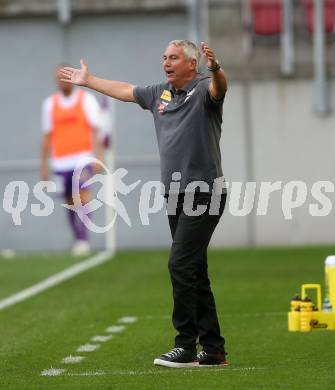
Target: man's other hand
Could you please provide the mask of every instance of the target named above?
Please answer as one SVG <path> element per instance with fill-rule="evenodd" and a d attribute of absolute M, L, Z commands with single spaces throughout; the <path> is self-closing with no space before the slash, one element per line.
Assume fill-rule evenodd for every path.
<path fill-rule="evenodd" d="M 80 69 L 69 67 L 65 67 L 60 69 L 59 71 L 59 75 L 61 79 L 61 81 L 81 86 L 87 86 L 88 82 L 89 75 L 88 68 L 83 59 L 81 59 L 80 62 Z"/>

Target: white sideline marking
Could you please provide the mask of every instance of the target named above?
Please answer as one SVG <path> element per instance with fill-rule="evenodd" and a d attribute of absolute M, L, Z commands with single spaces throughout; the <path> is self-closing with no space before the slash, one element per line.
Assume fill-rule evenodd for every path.
<path fill-rule="evenodd" d="M 125 326 L 121 326 L 122 325 L 118 326 L 110 326 L 107 328 L 106 328 L 105 332 L 112 333 L 119 333 L 125 330 Z"/>
<path fill-rule="evenodd" d="M 106 375 L 106 373 L 101 371 L 96 371 L 98 372 L 90 372 L 74 373 L 68 373 L 67 376 L 101 376 Z"/>
<path fill-rule="evenodd" d="M 106 342 L 113 338 L 113 336 L 112 335 L 104 336 L 98 335 L 93 337 L 92 336 L 91 341 L 96 342 Z"/>
<path fill-rule="evenodd" d="M 99 348 L 100 346 L 101 345 L 93 344 L 85 344 L 80 346 L 79 346 L 77 350 L 77 352 L 92 352 Z"/>
<path fill-rule="evenodd" d="M 107 261 L 112 257 L 113 253 L 108 251 L 104 251 L 86 260 L 76 264 L 56 274 L 51 276 L 36 284 L 4 299 L 0 300 L 0 310 L 2 310 L 25 300 L 41 292 L 72 278 L 77 275 L 89 269 L 97 266 Z"/>
<path fill-rule="evenodd" d="M 119 323 L 129 324 L 133 323 L 137 321 L 137 317 L 131 316 L 125 316 L 127 317 L 123 317 L 118 320 Z"/>
<path fill-rule="evenodd" d="M 82 356 L 71 356 L 71 355 L 62 359 L 62 363 L 67 364 L 73 364 L 81 362 L 81 361 L 86 358 Z"/>
<path fill-rule="evenodd" d="M 237 316 L 244 317 L 266 317 L 277 316 L 281 316 L 286 315 L 287 317 L 287 312 L 272 312 L 254 313 L 246 313 L 240 312 L 242 313 L 233 313 L 223 314 L 222 317 L 233 317 Z"/>
<path fill-rule="evenodd" d="M 233 317 L 244 317 L 249 318 L 264 317 L 268 317 L 275 316 L 273 317 L 287 315 L 287 312 L 273 312 L 253 313 L 246 313 L 240 312 L 242 313 L 231 313 L 223 314 L 219 315 L 220 318 Z M 142 317 L 140 317 L 146 320 L 160 320 L 171 319 L 171 315 L 147 315 Z"/>
<path fill-rule="evenodd" d="M 67 376 L 89 376 L 106 375 L 106 373 L 102 371 L 90 372 L 74 373 L 68 372 L 65 374 L 66 370 L 64 369 L 56 369 L 52 368 L 47 370 L 42 371 L 40 375 L 43 376 L 59 376 L 63 374 Z M 77 348 L 77 352 L 92 352 L 99 348 L 102 344 L 91 344 L 87 343 L 82 345 Z M 86 357 L 80 356 L 74 356 L 70 355 L 62 359 L 62 364 L 73 364 L 81 362 Z M 92 337 L 91 341 L 99 343 L 103 343 L 108 341 L 114 337 L 112 334 L 108 335 L 97 335 Z M 116 325 L 112 326 L 109 326 L 105 331 L 110 333 L 118 333 L 123 331 L 126 327 L 123 325 Z M 119 319 L 118 322 L 132 323 L 137 321 L 137 317 L 127 316 Z"/>
<path fill-rule="evenodd" d="M 66 371 L 65 369 L 61 369 L 51 368 L 52 369 L 48 369 L 41 372 L 41 376 L 58 376 L 62 374 Z"/>
<path fill-rule="evenodd" d="M 134 371 L 135 370 L 129 371 L 124 370 L 116 371 L 112 371 L 80 372 L 64 372 L 58 373 L 55 375 L 76 376 L 118 376 L 137 376 L 154 375 L 161 376 L 161 375 L 174 373 L 177 371 L 174 369 L 158 369 L 152 370 L 148 370 Z M 201 367 L 200 369 L 196 367 L 189 367 L 191 368 L 179 369 L 177 370 L 183 370 L 183 373 L 189 372 L 192 376 L 196 372 L 202 372 L 208 368 L 211 372 L 215 371 L 219 372 L 230 371 L 245 371 L 266 370 L 266 368 L 258 367 L 231 367 L 233 368 L 225 367 Z"/>

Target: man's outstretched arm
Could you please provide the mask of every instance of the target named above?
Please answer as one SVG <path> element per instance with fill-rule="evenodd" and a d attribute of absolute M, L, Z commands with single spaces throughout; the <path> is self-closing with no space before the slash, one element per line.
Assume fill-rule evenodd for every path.
<path fill-rule="evenodd" d="M 80 60 L 80 69 L 69 67 L 60 68 L 59 72 L 62 81 L 85 87 L 92 89 L 116 99 L 127 102 L 135 102 L 133 91 L 135 86 L 129 83 L 117 81 L 109 80 L 102 79 L 92 75 L 89 72 L 87 66 L 83 60 Z"/>

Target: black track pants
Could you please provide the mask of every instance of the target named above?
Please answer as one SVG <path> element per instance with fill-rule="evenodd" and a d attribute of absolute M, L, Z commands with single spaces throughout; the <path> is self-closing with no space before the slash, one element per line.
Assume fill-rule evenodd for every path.
<path fill-rule="evenodd" d="M 175 346 L 187 349 L 195 349 L 198 336 L 201 345 L 206 352 L 224 352 L 224 339 L 221 335 L 214 298 L 210 285 L 207 267 L 207 248 L 213 233 L 225 208 L 226 195 L 222 194 L 219 199 L 219 208 L 218 215 L 210 215 L 208 206 L 206 212 L 198 216 L 192 216 L 186 215 L 183 209 L 184 197 L 180 195 L 175 215 L 168 215 L 169 223 L 173 241 L 168 265 L 173 289 L 174 308 L 172 322 L 178 333 L 175 339 Z M 209 194 L 199 193 L 195 195 L 193 205 L 195 209 L 198 205 L 209 205 L 211 199 Z"/>

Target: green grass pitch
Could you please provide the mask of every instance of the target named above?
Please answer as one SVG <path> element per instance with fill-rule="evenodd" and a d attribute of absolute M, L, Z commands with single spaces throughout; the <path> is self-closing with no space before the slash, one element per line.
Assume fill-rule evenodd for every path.
<path fill-rule="evenodd" d="M 234 389 L 238 390 L 315 389 L 335 389 L 335 332 L 315 331 L 307 334 L 287 332 L 287 314 L 290 298 L 297 292 L 302 283 L 323 283 L 324 258 L 335 253 L 335 247 L 309 247 L 303 248 L 278 249 L 212 250 L 209 255 L 209 268 L 230 365 L 222 368 L 169 369 L 152 366 L 153 359 L 173 346 L 174 331 L 169 320 L 172 306 L 171 292 L 167 268 L 167 251 L 120 252 L 110 261 L 14 306 L 9 307 L 0 312 L 0 389 L 7 389 L 164 389 Z M 50 255 L 0 259 L 0 300 L 25 288 L 73 264 L 71 257 Z M 126 324 L 124 332 L 114 334 L 111 340 L 99 343 L 100 347 L 92 352 L 75 352 L 80 345 L 90 343 L 93 336 L 106 335 L 106 327 L 119 324 L 117 320 L 126 316 L 137 316 L 137 322 Z M 86 358 L 77 364 L 62 364 L 63 357 L 80 355 Z M 58 376 L 41 376 L 42 371 L 53 368 L 67 370 Z"/>

